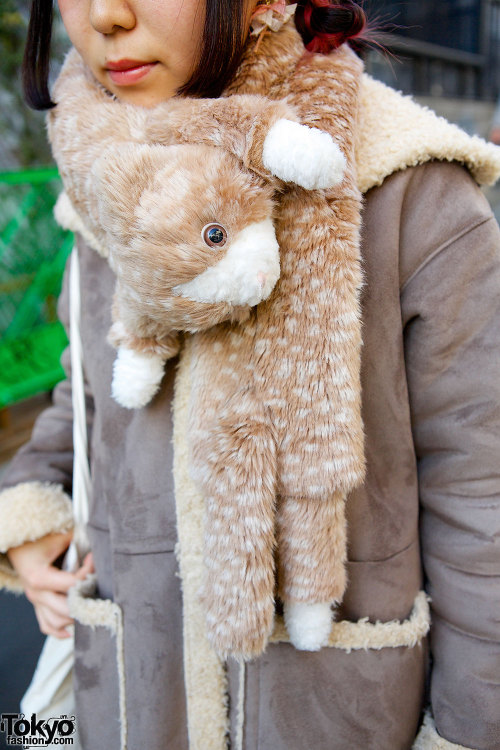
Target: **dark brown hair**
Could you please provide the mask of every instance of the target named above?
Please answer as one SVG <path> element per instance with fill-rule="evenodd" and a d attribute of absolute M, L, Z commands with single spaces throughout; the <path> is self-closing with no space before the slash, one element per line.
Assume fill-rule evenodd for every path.
<path fill-rule="evenodd" d="M 245 0 L 205 0 L 206 4 L 205 20 L 198 64 L 191 77 L 176 93 L 188 96 L 216 97 L 220 95 L 235 73 L 241 58 L 245 41 L 244 34 L 244 16 Z M 31 11 L 22 68 L 23 91 L 26 101 L 32 108 L 42 110 L 53 107 L 48 87 L 50 48 L 53 14 L 53 0 L 32 0 Z"/>
<path fill-rule="evenodd" d="M 244 35 L 246 0 L 205 0 L 206 5 L 204 29 L 197 65 L 191 77 L 176 93 L 180 95 L 214 98 L 220 96 L 235 74 L 240 62 L 246 40 Z M 349 0 L 333 3 L 323 0 L 298 0 L 295 22 L 307 48 L 314 52 L 328 52 L 349 38 L 358 35 L 365 25 L 364 13 L 358 4 Z M 26 101 L 32 108 L 42 110 L 54 107 L 48 88 L 50 48 L 53 14 L 53 0 L 32 0 L 31 12 L 22 68 L 23 91 Z"/>

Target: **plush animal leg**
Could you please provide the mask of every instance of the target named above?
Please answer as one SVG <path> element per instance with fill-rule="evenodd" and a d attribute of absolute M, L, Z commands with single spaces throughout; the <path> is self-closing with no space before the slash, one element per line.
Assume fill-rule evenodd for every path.
<path fill-rule="evenodd" d="M 140 408 L 149 403 L 159 389 L 164 372 L 165 361 L 176 355 L 179 349 L 178 335 L 174 333 L 165 337 L 160 341 L 138 338 L 127 333 L 125 328 L 120 321 L 115 321 L 109 332 L 108 341 L 119 350 L 113 365 L 112 395 L 116 402 L 125 408 Z"/>
<path fill-rule="evenodd" d="M 346 160 L 339 147 L 328 133 L 282 118 L 273 125 L 265 139 L 262 158 L 264 166 L 274 175 L 287 182 L 293 182 L 308 190 L 334 187 L 342 181 L 346 165 Z"/>
<path fill-rule="evenodd" d="M 250 659 L 262 653 L 273 628 L 274 618 L 274 533 L 276 474 L 276 440 L 266 420 L 243 418 L 238 414 L 231 413 L 220 420 L 210 438 L 213 444 L 207 468 L 209 477 L 203 489 L 206 503 L 205 528 L 205 576 L 202 598 L 205 606 L 208 636 L 215 650 L 224 660 L 229 655 L 243 659 Z"/>
<path fill-rule="evenodd" d="M 158 390 L 164 373 L 164 359 L 155 353 L 145 354 L 123 346 L 118 349 L 118 353 L 113 365 L 112 395 L 116 402 L 127 409 L 140 408 L 149 403 Z"/>
<path fill-rule="evenodd" d="M 327 643 L 332 621 L 332 611 L 331 606 L 342 599 L 346 583 L 346 573 L 345 569 L 346 551 L 345 505 L 343 497 L 338 496 L 328 500 L 288 499 L 279 498 L 277 516 L 278 570 L 279 594 L 284 603 L 285 622 L 293 645 L 300 650 L 318 650 Z"/>

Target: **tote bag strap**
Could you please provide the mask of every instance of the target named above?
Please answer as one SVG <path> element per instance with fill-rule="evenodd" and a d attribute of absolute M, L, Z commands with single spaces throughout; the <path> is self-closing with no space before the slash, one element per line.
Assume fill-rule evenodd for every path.
<path fill-rule="evenodd" d="M 78 257 L 76 246 L 72 252 L 70 263 L 70 338 L 74 457 L 73 480 L 73 509 L 75 525 L 73 539 L 63 561 L 63 569 L 73 571 L 79 566 L 89 547 L 85 529 L 88 516 L 88 501 L 91 489 L 89 465 L 87 455 L 87 438 L 82 359 L 82 346 L 80 332 L 80 290 Z M 71 716 L 75 714 L 75 701 L 73 691 L 72 677 L 74 660 L 74 638 L 60 639 L 53 636 L 47 636 L 33 678 L 21 702 L 21 710 L 28 716 L 35 714 L 40 718 L 47 719 L 64 714 Z M 73 738 L 73 750 L 81 750 L 80 742 L 76 734 Z"/>
<path fill-rule="evenodd" d="M 73 569 L 81 563 L 85 555 L 89 550 L 89 545 L 86 529 L 89 513 L 89 503 L 91 495 L 91 485 L 90 470 L 88 458 L 88 446 L 86 413 L 83 370 L 83 360 L 80 322 L 81 304 L 79 262 L 78 252 L 76 244 L 72 251 L 70 263 L 70 338 L 72 399 L 73 417 L 73 446 L 74 452 L 73 475 L 73 499 L 74 533 L 72 543 L 68 551 L 66 567 Z"/>

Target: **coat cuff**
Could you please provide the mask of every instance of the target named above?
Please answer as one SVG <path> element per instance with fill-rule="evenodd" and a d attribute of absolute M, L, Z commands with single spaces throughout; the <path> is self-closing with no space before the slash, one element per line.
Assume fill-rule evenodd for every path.
<path fill-rule="evenodd" d="M 6 555 L 7 550 L 30 541 L 34 541 L 50 533 L 68 532 L 73 526 L 72 504 L 61 485 L 38 482 L 26 482 L 4 490 L 0 494 L 0 586 L 18 592 L 24 590 L 18 576 L 12 567 Z"/>
<path fill-rule="evenodd" d="M 451 742 L 440 736 L 437 731 L 434 720 L 430 713 L 426 712 L 422 725 L 412 747 L 412 750 L 475 750 L 475 749 Z"/>

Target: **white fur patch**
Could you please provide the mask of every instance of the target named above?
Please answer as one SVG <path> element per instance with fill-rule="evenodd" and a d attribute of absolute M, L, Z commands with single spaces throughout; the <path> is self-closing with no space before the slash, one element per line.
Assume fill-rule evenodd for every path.
<path fill-rule="evenodd" d="M 280 119 L 271 128 L 264 142 L 263 153 L 263 164 L 273 174 L 284 181 L 296 183 L 308 190 L 333 187 L 342 181 L 346 164 L 345 158 L 340 149 L 329 134 L 316 128 L 312 128 L 286 119 Z"/>
<path fill-rule="evenodd" d="M 54 208 L 54 216 L 57 223 L 63 228 L 76 233 L 80 233 L 86 242 L 99 254 L 103 257 L 108 258 L 108 251 L 85 225 L 80 217 L 76 212 L 67 194 L 63 191 L 58 198 Z"/>
<path fill-rule="evenodd" d="M 191 300 L 205 303 L 226 302 L 235 305 L 256 305 L 269 296 L 279 277 L 280 272 L 279 249 L 272 220 L 268 218 L 263 221 L 248 225 L 231 240 L 228 250 L 222 259 L 189 282 L 172 287 L 174 293 Z"/>
<path fill-rule="evenodd" d="M 142 354 L 125 347 L 120 347 L 113 366 L 112 395 L 116 402 L 126 408 L 139 408 L 145 406 L 153 397 L 158 389 L 164 373 L 164 360 L 156 354 Z"/>
<path fill-rule="evenodd" d="M 289 602 L 284 604 L 284 616 L 291 643 L 299 650 L 316 651 L 327 645 L 332 623 L 332 615 L 330 603 L 321 602 L 317 603 Z"/>

